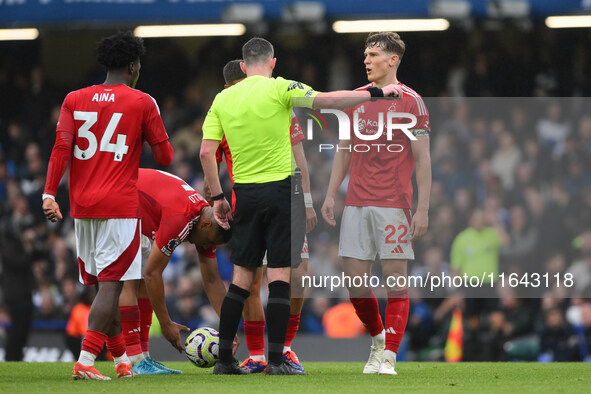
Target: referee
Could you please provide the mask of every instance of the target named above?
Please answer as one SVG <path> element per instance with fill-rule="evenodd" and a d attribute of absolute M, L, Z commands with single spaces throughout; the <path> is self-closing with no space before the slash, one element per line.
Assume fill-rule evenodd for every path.
<path fill-rule="evenodd" d="M 343 91 L 320 93 L 299 82 L 271 77 L 276 61 L 272 44 L 262 38 L 253 38 L 243 46 L 241 67 L 247 76 L 245 80 L 221 92 L 216 96 L 204 122 L 200 157 L 205 176 L 211 191 L 216 220 L 227 229 L 232 218 L 230 205 L 225 198 L 220 184 L 215 153 L 224 133 L 233 158 L 236 202 L 233 224 L 234 247 L 231 258 L 235 266 L 232 281 L 222 305 L 220 320 L 220 341 L 219 360 L 213 370 L 213 374 L 246 374 L 233 362 L 232 345 L 241 317 L 245 299 L 249 296 L 257 267 L 261 265 L 263 257 L 267 251 L 267 274 L 269 294 L 267 306 L 268 358 L 266 375 L 286 375 L 303 374 L 282 361 L 282 354 L 290 313 L 291 220 L 291 155 L 290 132 L 292 98 L 309 98 L 311 106 L 330 108 L 341 105 L 351 105 L 351 99 L 367 100 L 371 97 L 399 95 L 399 88 L 391 84 L 382 89 L 372 88 L 368 91 Z"/>

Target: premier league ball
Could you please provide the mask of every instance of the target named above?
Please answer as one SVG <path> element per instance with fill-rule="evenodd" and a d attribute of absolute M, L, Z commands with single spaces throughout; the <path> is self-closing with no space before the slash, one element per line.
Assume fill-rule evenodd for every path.
<path fill-rule="evenodd" d="M 195 329 L 188 337 L 185 342 L 185 354 L 191 363 L 200 368 L 209 368 L 214 366 L 219 357 L 219 334 L 215 329 L 207 327 Z"/>

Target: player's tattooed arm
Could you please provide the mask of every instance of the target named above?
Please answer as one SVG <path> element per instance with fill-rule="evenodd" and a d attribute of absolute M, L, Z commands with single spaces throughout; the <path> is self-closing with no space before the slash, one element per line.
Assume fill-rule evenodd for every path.
<path fill-rule="evenodd" d="M 149 256 L 144 275 L 146 286 L 151 303 L 161 326 L 162 334 L 171 344 L 175 348 L 181 353 L 183 349 L 180 336 L 180 330 L 189 331 L 189 327 L 175 323 L 171 319 L 165 303 L 164 285 L 162 277 L 162 273 L 169 261 L 170 257 L 163 253 L 154 242 Z"/>

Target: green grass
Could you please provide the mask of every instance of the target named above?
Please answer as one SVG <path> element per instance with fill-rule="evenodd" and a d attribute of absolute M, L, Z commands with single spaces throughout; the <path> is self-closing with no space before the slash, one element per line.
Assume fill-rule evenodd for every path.
<path fill-rule="evenodd" d="M 0 392 L 14 392 L 109 393 L 113 392 L 136 393 L 155 392 L 186 393 L 239 393 L 252 392 L 261 393 L 352 392 L 366 394 L 395 390 L 405 392 L 429 392 L 433 394 L 441 392 L 518 392 L 524 394 L 535 392 L 591 392 L 591 364 L 577 363 L 557 363 L 549 364 L 527 363 L 462 363 L 456 364 L 434 363 L 401 363 L 397 365 L 398 376 L 362 375 L 363 363 L 304 363 L 308 376 L 267 376 L 258 374 L 247 376 L 213 376 L 210 369 L 199 369 L 186 362 L 167 362 L 166 366 L 183 370 L 184 374 L 172 376 L 138 376 L 132 379 L 113 380 L 108 382 L 88 381 L 73 381 L 70 375 L 73 363 L 0 363 Z M 113 363 L 100 362 L 96 366 L 102 373 L 114 377 Z"/>

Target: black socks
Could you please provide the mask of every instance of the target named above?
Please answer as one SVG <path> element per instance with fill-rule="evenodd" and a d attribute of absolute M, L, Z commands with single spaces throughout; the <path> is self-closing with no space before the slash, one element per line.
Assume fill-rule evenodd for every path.
<path fill-rule="evenodd" d="M 290 284 L 286 282 L 277 280 L 268 284 L 269 292 L 269 297 L 267 305 L 266 315 L 268 335 L 268 361 L 276 365 L 281 363 L 284 345 L 289 322 L 290 310 Z"/>
<path fill-rule="evenodd" d="M 235 285 L 231 284 L 225 297 L 222 304 L 221 311 L 219 331 L 219 361 L 226 363 L 233 361 L 232 349 L 233 341 L 237 331 L 239 323 L 241 319 L 245 300 L 250 294 L 250 292 Z"/>

